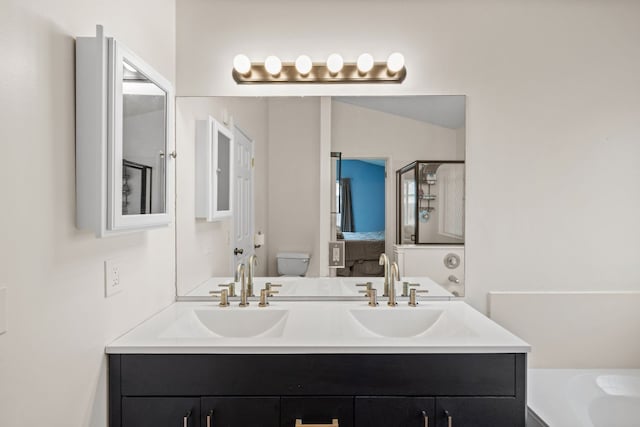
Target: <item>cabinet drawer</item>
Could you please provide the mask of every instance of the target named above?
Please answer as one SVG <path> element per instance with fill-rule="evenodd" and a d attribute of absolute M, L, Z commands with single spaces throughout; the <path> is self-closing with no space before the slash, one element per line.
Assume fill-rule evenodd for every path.
<path fill-rule="evenodd" d="M 122 397 L 122 427 L 200 427 L 200 398 L 173 397 L 155 397 L 151 398 L 141 397 Z"/>
<path fill-rule="evenodd" d="M 339 427 L 354 427 L 354 422 L 353 409 L 354 403 L 353 397 L 283 397 L 281 400 L 281 427 L 295 427 L 296 419 L 301 419 L 304 424 L 327 424 L 331 425 L 333 419 L 339 419 Z"/>
<path fill-rule="evenodd" d="M 525 406 L 517 398 L 497 397 L 493 398 L 489 397 L 470 397 L 466 398 L 453 397 L 449 398 L 436 398 L 436 415 L 438 419 L 437 427 L 525 427 Z M 449 423 L 448 417 L 451 417 L 451 423 Z"/>
<path fill-rule="evenodd" d="M 201 407 L 202 411 L 201 424 L 204 427 L 276 427 L 279 425 L 280 409 L 280 398 L 276 397 L 203 397 L 201 400 Z"/>
<path fill-rule="evenodd" d="M 355 423 L 356 427 L 431 427 L 435 426 L 435 399 L 423 397 L 357 397 L 355 400 Z"/>
<path fill-rule="evenodd" d="M 121 355 L 120 371 L 122 395 L 135 396 L 301 396 L 365 396 L 372 395 L 407 396 L 515 396 L 517 366 L 515 354 L 325 354 L 261 355 L 254 354 L 228 355 L 191 354 L 187 355 L 132 355 Z M 518 364 L 525 370 L 526 358 L 522 355 Z"/>

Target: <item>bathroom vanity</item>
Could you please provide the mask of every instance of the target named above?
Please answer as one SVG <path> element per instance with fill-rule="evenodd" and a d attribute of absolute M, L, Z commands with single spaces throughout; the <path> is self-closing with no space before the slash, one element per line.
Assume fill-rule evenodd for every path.
<path fill-rule="evenodd" d="M 299 301 L 295 302 L 272 302 L 270 307 L 260 308 L 254 303 L 245 309 L 234 305 L 223 308 L 214 303 L 178 302 L 108 346 L 110 427 L 181 426 L 295 427 L 324 425 L 346 427 L 525 426 L 526 356 L 528 345 L 463 302 L 453 301 L 423 301 L 416 308 L 406 305 L 369 307 L 366 302 L 338 302 Z"/>

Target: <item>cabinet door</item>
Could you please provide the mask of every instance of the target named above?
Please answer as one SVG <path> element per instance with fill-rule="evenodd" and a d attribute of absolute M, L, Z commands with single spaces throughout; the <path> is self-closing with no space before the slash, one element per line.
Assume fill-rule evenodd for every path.
<path fill-rule="evenodd" d="M 204 397 L 201 401 L 202 416 L 201 417 L 201 425 L 204 427 L 275 427 L 279 425 L 280 407 L 280 397 Z"/>
<path fill-rule="evenodd" d="M 331 427 L 333 419 L 337 419 L 340 427 L 354 427 L 353 404 L 354 401 L 352 397 L 284 397 L 281 400 L 281 427 L 295 427 L 297 418 L 302 420 L 302 426 L 309 424 L 325 424 Z"/>
<path fill-rule="evenodd" d="M 435 426 L 435 398 L 413 397 L 357 397 L 355 403 L 355 423 L 356 427 L 431 427 Z"/>
<path fill-rule="evenodd" d="M 436 398 L 436 407 L 437 427 L 525 427 L 525 412 L 523 406 L 518 404 L 518 400 L 514 398 L 503 397 L 480 397 L 458 398 L 450 397 L 452 398 Z"/>
<path fill-rule="evenodd" d="M 233 174 L 233 152 L 234 148 L 233 133 L 227 128 L 210 116 L 207 120 L 197 120 L 196 125 L 196 179 L 195 183 L 196 203 L 196 217 L 205 219 L 209 221 L 218 221 L 232 216 L 233 186 L 232 182 Z"/>
<path fill-rule="evenodd" d="M 170 397 L 155 397 L 151 398 L 143 397 L 123 397 L 122 402 L 122 427 L 200 427 L 200 400 L 196 398 Z"/>

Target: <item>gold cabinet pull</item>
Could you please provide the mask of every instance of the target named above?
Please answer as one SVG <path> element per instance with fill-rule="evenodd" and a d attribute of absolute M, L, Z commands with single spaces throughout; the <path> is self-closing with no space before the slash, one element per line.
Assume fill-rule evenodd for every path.
<path fill-rule="evenodd" d="M 447 427 L 453 427 L 453 423 L 452 416 L 450 414 L 446 409 L 444 412 L 444 413 L 447 418 Z"/>
<path fill-rule="evenodd" d="M 211 427 L 211 422 L 214 410 L 210 410 L 206 418 L 206 427 Z"/>
<path fill-rule="evenodd" d="M 296 419 L 295 427 L 339 427 L 339 420 L 335 418 L 334 418 L 330 424 L 303 424 L 302 419 Z"/>
<path fill-rule="evenodd" d="M 424 419 L 424 427 L 428 427 L 429 424 L 428 417 L 425 411 L 421 411 L 421 413 Z"/>
<path fill-rule="evenodd" d="M 189 409 L 183 418 L 183 427 L 188 427 L 189 421 L 190 416 L 191 418 L 191 412 Z"/>

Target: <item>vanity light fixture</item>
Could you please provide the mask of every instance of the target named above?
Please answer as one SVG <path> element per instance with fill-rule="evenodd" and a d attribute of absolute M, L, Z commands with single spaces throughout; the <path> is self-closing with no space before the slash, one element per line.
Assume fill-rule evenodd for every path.
<path fill-rule="evenodd" d="M 343 57 L 336 53 L 334 53 L 328 56 L 326 63 L 326 66 L 332 76 L 334 76 L 341 71 L 344 65 Z"/>
<path fill-rule="evenodd" d="M 387 63 L 387 68 L 390 74 L 392 75 L 397 73 L 403 69 L 405 61 L 404 56 L 400 53 L 396 52 L 391 54 L 388 58 Z"/>
<path fill-rule="evenodd" d="M 357 62 L 357 66 L 358 70 L 361 75 L 366 75 L 373 68 L 374 64 L 374 60 L 372 56 L 368 53 L 363 53 L 358 57 Z"/>
<path fill-rule="evenodd" d="M 329 55 L 325 61 L 314 63 L 308 55 L 299 55 L 295 61 L 282 62 L 277 56 L 268 56 L 263 63 L 254 63 L 245 55 L 236 55 L 233 60 L 233 70 L 232 75 L 237 84 L 295 83 L 402 83 L 406 77 L 405 58 L 401 53 L 396 52 L 391 54 L 385 62 L 376 62 L 371 54 L 365 53 L 358 56 L 356 62 L 345 62 L 342 56 L 336 53 Z"/>
<path fill-rule="evenodd" d="M 310 57 L 306 55 L 300 55 L 295 62 L 295 69 L 299 72 L 301 76 L 305 77 L 309 74 L 312 69 L 313 65 L 312 61 Z"/>
<path fill-rule="evenodd" d="M 277 77 L 280 73 L 282 69 L 282 64 L 280 59 L 276 56 L 270 55 L 265 60 L 264 66 L 267 72 L 273 76 L 273 77 Z"/>
<path fill-rule="evenodd" d="M 249 59 L 246 55 L 242 54 L 237 54 L 233 60 L 233 64 L 234 70 L 238 73 L 243 76 L 249 76 L 251 71 L 251 63 Z"/>

